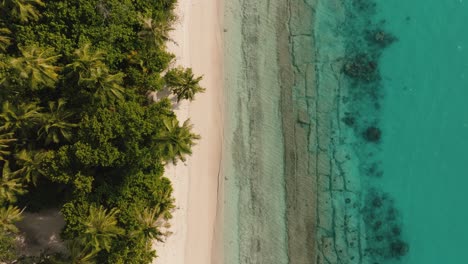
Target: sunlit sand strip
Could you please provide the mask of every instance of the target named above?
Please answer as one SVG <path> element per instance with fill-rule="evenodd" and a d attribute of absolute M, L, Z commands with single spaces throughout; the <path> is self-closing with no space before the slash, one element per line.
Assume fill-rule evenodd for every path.
<path fill-rule="evenodd" d="M 222 177 L 221 173 L 223 116 L 222 93 L 223 86 L 222 65 L 222 5 L 220 0 L 180 0 L 176 11 L 180 19 L 171 35 L 177 45 L 169 43 L 169 50 L 176 55 L 177 64 L 193 68 L 195 74 L 204 76 L 202 86 L 206 88 L 206 92 L 197 96 L 193 103 L 183 102 L 176 107 L 175 111 L 180 121 L 190 118 L 194 126 L 195 132 L 201 135 L 201 139 L 193 149 L 193 154 L 185 164 L 181 162 L 175 166 L 167 165 L 165 176 L 171 179 L 174 189 L 174 196 L 176 200 L 176 209 L 173 214 L 169 231 L 173 233 L 166 239 L 165 243 L 155 243 L 155 248 L 159 257 L 152 263 L 177 264 L 189 263 L 198 264 L 221 263 L 222 256 L 220 243 L 222 243 L 219 233 L 215 236 L 219 239 L 214 240 L 216 224 L 220 224 L 218 212 L 218 199 L 222 200 L 222 185 L 219 181 Z"/>
<path fill-rule="evenodd" d="M 157 252 L 158 257 L 152 263 L 185 264 L 185 247 L 187 228 L 187 203 L 189 187 L 189 170 L 188 163 L 179 162 L 177 165 L 169 164 L 166 167 L 165 174 L 171 181 L 174 189 L 173 193 L 176 207 L 173 213 L 173 217 L 170 221 L 171 226 L 169 230 L 171 233 L 164 243 L 155 242 L 154 247 Z M 189 31 L 188 33 L 191 0 L 179 0 L 176 12 L 178 16 L 178 21 L 174 26 L 174 31 L 170 34 L 175 43 L 171 42 L 167 43 L 169 50 L 176 55 L 175 64 L 186 67 L 190 65 L 189 46 Z M 189 117 L 188 102 L 182 101 L 179 105 L 175 107 L 175 112 L 180 122 L 184 122 Z"/>

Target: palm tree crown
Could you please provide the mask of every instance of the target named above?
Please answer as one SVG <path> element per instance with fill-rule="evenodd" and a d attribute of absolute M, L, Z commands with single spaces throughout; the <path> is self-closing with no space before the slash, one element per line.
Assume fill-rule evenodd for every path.
<path fill-rule="evenodd" d="M 87 218 L 82 222 L 85 227 L 85 231 L 83 235 L 83 242 L 84 240 L 86 245 L 88 242 L 91 246 L 97 250 L 101 250 L 104 249 L 108 251 L 110 248 L 112 240 L 118 236 L 124 233 L 122 229 L 117 226 L 117 220 L 116 216 L 119 212 L 119 210 L 115 208 L 111 209 L 109 212 L 102 206 L 97 207 L 91 206 L 89 210 L 89 214 Z"/>
<path fill-rule="evenodd" d="M 1 134 L 0 135 L 0 161 L 5 161 L 6 157 L 7 156 L 11 154 L 12 153 L 8 150 L 11 146 L 11 143 L 15 142 L 17 140 L 11 137 L 13 137 L 13 133 L 3 133 Z"/>
<path fill-rule="evenodd" d="M 164 132 L 160 134 L 157 138 L 157 144 L 158 142 L 165 158 L 171 160 L 174 164 L 177 163 L 177 158 L 183 161 L 187 161 L 186 160 L 185 156 L 192 153 L 190 148 L 196 143 L 193 141 L 200 139 L 201 136 L 191 133 L 192 126 L 188 118 L 180 127 L 176 118 L 167 118 L 163 121 L 165 128 Z"/>
<path fill-rule="evenodd" d="M 11 31 L 7 28 L 0 28 L 0 51 L 5 52 L 7 48 L 11 43 L 11 39 L 10 37 Z"/>
<path fill-rule="evenodd" d="M 69 241 L 67 244 L 68 254 L 69 252 L 69 258 L 67 263 L 74 264 L 92 264 L 96 263 L 95 260 L 96 255 L 99 251 L 96 250 L 89 246 L 89 244 L 83 244 L 83 242 L 79 240 L 72 240 L 74 241 Z"/>
<path fill-rule="evenodd" d="M 0 201 L 11 203 L 16 202 L 17 198 L 17 195 L 24 194 L 25 190 L 23 184 L 21 183 L 21 179 L 15 177 L 16 173 L 10 171 L 9 164 L 8 162 L 5 162 L 3 166 L 2 175 L 0 179 Z"/>
<path fill-rule="evenodd" d="M 67 65 L 66 68 L 71 70 L 71 73 L 78 75 L 78 82 L 84 78 L 90 78 L 91 69 L 99 68 L 102 67 L 106 67 L 103 62 L 105 53 L 99 50 L 92 50 L 91 44 L 87 43 L 78 49 L 73 53 L 74 55 L 73 62 Z"/>
<path fill-rule="evenodd" d="M 152 209 L 146 208 L 142 211 L 137 211 L 136 213 L 139 224 L 140 229 L 133 233 L 135 235 L 141 235 L 146 238 L 151 240 L 155 239 L 163 243 L 163 238 L 168 235 L 168 232 L 162 232 L 162 228 L 168 228 L 169 226 L 160 209 L 160 207 L 156 207 Z"/>
<path fill-rule="evenodd" d="M 139 17 L 142 27 L 141 31 L 138 34 L 139 37 L 147 43 L 150 47 L 155 48 L 161 47 L 165 42 L 170 41 L 174 41 L 169 37 L 169 32 L 175 29 L 166 21 L 159 21 L 152 18 L 143 17 Z"/>
<path fill-rule="evenodd" d="M 4 232 L 10 233 L 14 233 L 18 232 L 18 228 L 15 225 L 15 223 L 23 219 L 21 215 L 23 211 L 18 208 L 19 207 L 11 206 L 12 205 L 5 207 L 0 207 L 0 230 Z"/>
<path fill-rule="evenodd" d="M 0 88 L 1 86 L 7 78 L 6 79 L 7 75 L 6 72 L 9 66 L 4 59 L 5 57 L 1 55 L 0 56 Z"/>
<path fill-rule="evenodd" d="M 49 87 L 54 87 L 58 77 L 57 73 L 61 68 L 53 65 L 57 61 L 60 56 L 55 54 L 51 48 L 42 48 L 34 46 L 19 47 L 19 48 L 23 56 L 18 58 L 14 58 L 10 60 L 11 67 L 19 73 L 19 77 L 27 81 L 32 90 L 38 89 L 42 86 Z"/>
<path fill-rule="evenodd" d="M 1 7 L 5 8 L 5 9 L 10 11 L 11 15 L 22 23 L 26 23 L 30 21 L 37 21 L 41 14 L 37 11 L 36 6 L 45 6 L 45 3 L 40 0 L 3 0 L 1 3 Z"/>
<path fill-rule="evenodd" d="M 124 74 L 120 72 L 112 75 L 106 67 L 97 67 L 90 70 L 89 78 L 82 78 L 80 82 L 93 91 L 94 99 L 98 101 L 102 104 L 107 104 L 124 98 L 124 89 L 122 86 Z"/>
<path fill-rule="evenodd" d="M 2 111 L 0 115 L 0 130 L 2 131 L 15 132 L 32 126 L 36 124 L 40 121 L 41 117 L 40 108 L 36 103 L 22 103 L 17 107 L 13 106 L 12 104 L 5 100 L 2 107 Z"/>
<path fill-rule="evenodd" d="M 178 68 L 172 69 L 168 71 L 164 78 L 168 87 L 172 89 L 172 91 L 177 97 L 178 102 L 184 99 L 192 101 L 197 93 L 205 91 L 199 84 L 203 77 L 199 77 L 195 78 L 191 68 L 185 69 L 178 67 Z"/>
<path fill-rule="evenodd" d="M 19 153 L 15 155 L 17 162 L 22 168 L 15 172 L 22 176 L 23 179 L 27 182 L 31 182 L 34 184 L 36 184 L 39 177 L 45 174 L 42 165 L 43 160 L 45 156 L 45 153 L 40 151 L 33 152 L 27 151 L 23 149 Z"/>
<path fill-rule="evenodd" d="M 48 108 L 48 112 L 44 114 L 42 125 L 38 131 L 38 135 L 40 139 L 45 139 L 45 144 L 48 145 L 51 143 L 57 144 L 61 141 L 70 141 L 72 133 L 71 132 L 72 128 L 76 127 L 78 125 L 67 122 L 74 113 L 68 111 L 64 109 L 65 101 L 66 100 L 60 99 L 56 102 L 49 102 Z"/>

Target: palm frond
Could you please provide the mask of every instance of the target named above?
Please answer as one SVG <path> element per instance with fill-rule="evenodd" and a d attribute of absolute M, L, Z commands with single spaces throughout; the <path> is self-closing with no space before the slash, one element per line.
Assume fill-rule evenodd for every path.
<path fill-rule="evenodd" d="M 2 175 L 0 179 L 0 202 L 4 202 L 13 203 L 17 201 L 17 196 L 25 193 L 26 191 L 24 186 L 22 183 L 21 179 L 17 178 L 17 173 L 10 170 L 9 163 L 5 160 L 2 171 Z"/>
<path fill-rule="evenodd" d="M 43 48 L 35 46 L 25 46 L 19 48 L 23 56 L 16 58 L 11 58 L 10 63 L 11 67 L 18 73 L 19 77 L 27 81 L 32 90 L 36 90 L 42 87 L 54 87 L 56 82 L 58 79 L 58 72 L 61 68 L 54 65 L 60 57 L 60 55 L 56 55 L 52 48 Z"/>
<path fill-rule="evenodd" d="M 18 228 L 14 224 L 22 219 L 22 214 L 23 210 L 20 210 L 18 207 L 9 205 L 10 206 L 4 207 L 0 207 L 0 230 L 1 230 L 5 232 L 14 233 L 18 232 Z"/>

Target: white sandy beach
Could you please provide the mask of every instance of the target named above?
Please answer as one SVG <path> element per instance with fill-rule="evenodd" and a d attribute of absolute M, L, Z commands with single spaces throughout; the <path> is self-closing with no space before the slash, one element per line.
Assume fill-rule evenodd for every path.
<path fill-rule="evenodd" d="M 199 264 L 222 263 L 222 224 L 222 192 L 217 192 L 223 190 L 221 173 L 222 159 L 223 125 L 223 56 L 222 23 L 223 13 L 222 0 L 179 0 L 177 11 L 179 19 L 172 34 L 173 39 L 178 45 L 169 44 L 170 51 L 176 54 L 177 64 L 187 67 L 192 67 L 195 74 L 204 76 L 202 84 L 206 89 L 205 93 L 197 95 L 196 100 L 190 103 L 184 102 L 175 110 L 180 122 L 190 118 L 194 126 L 194 131 L 201 135 L 201 139 L 193 149 L 193 154 L 186 162 L 168 166 L 165 174 L 173 183 L 177 209 L 174 212 L 170 230 L 172 234 L 167 239 L 165 243 L 157 243 L 155 247 L 159 257 L 152 263 L 171 264 Z"/>

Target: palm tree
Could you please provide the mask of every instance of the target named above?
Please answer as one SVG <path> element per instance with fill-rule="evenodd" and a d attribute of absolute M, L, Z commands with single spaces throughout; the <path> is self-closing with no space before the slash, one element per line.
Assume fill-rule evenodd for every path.
<path fill-rule="evenodd" d="M 139 37 L 147 43 L 150 47 L 157 48 L 163 46 L 165 42 L 170 41 L 175 42 L 169 37 L 169 32 L 174 29 L 171 24 L 166 21 L 159 20 L 155 20 L 151 18 L 146 18 L 139 15 L 139 19 L 141 23 L 142 27 L 141 31 L 138 34 Z"/>
<path fill-rule="evenodd" d="M 76 240 L 70 241 L 67 243 L 67 247 L 69 255 L 69 258 L 67 263 L 74 264 L 94 264 L 96 263 L 94 259 L 99 251 L 94 250 L 89 244 L 84 245 L 82 241 L 81 241 L 77 239 Z"/>
<path fill-rule="evenodd" d="M 65 101 L 64 99 L 60 99 L 56 102 L 49 102 L 48 108 L 48 112 L 44 114 L 42 123 L 41 127 L 38 131 L 38 135 L 40 139 L 44 139 L 46 145 L 53 143 L 57 144 L 61 141 L 70 141 L 72 136 L 71 130 L 78 125 L 67 122 L 73 114 L 73 113 L 64 109 Z"/>
<path fill-rule="evenodd" d="M 13 134 L 14 133 L 2 133 L 4 134 L 0 134 L 0 161 L 5 161 L 5 156 L 7 156 L 11 154 L 11 153 L 8 149 L 10 148 L 10 144 L 16 141 L 16 139 L 12 138 Z"/>
<path fill-rule="evenodd" d="M 39 19 L 40 15 L 35 6 L 45 6 L 44 2 L 40 0 L 3 0 L 0 6 L 11 12 L 11 15 L 22 23 L 26 23 L 30 21 L 36 21 Z"/>
<path fill-rule="evenodd" d="M 192 153 L 191 148 L 195 143 L 194 141 L 200 139 L 200 136 L 195 134 L 191 133 L 192 126 L 188 118 L 180 127 L 176 118 L 167 118 L 163 120 L 165 129 L 156 139 L 156 143 L 159 144 L 164 156 L 167 160 L 171 160 L 175 164 L 177 163 L 177 159 L 181 159 L 184 163 L 186 160 L 185 156 Z"/>
<path fill-rule="evenodd" d="M 105 53 L 99 50 L 91 50 L 91 44 L 87 43 L 78 49 L 74 53 L 74 58 L 73 62 L 67 65 L 66 68 L 70 70 L 72 74 L 76 74 L 78 77 L 78 81 L 80 81 L 84 78 L 89 78 L 91 70 L 96 68 L 105 67 L 103 62 Z"/>
<path fill-rule="evenodd" d="M 21 179 L 15 177 L 16 173 L 10 171 L 9 165 L 8 161 L 3 164 L 2 176 L 0 179 L 0 202 L 5 202 L 12 203 L 16 202 L 16 196 L 22 194 L 26 192 L 22 183 L 21 184 Z"/>
<path fill-rule="evenodd" d="M 23 211 L 24 210 L 21 210 L 17 207 L 9 205 L 10 206 L 4 207 L 0 207 L 0 230 L 7 233 L 14 233 L 18 232 L 18 228 L 15 225 L 15 223 L 23 219 L 21 215 Z"/>
<path fill-rule="evenodd" d="M 5 28 L 0 28 L 0 51 L 5 52 L 7 48 L 11 43 L 11 39 L 10 36 L 11 32 L 9 29 Z"/>
<path fill-rule="evenodd" d="M 163 238 L 169 234 L 169 232 L 162 232 L 161 230 L 164 228 L 168 229 L 169 225 L 165 218 L 163 213 L 158 206 L 152 209 L 146 208 L 142 211 L 136 210 L 135 214 L 139 223 L 139 229 L 132 233 L 133 236 L 142 236 L 148 240 L 153 240 L 155 239 L 163 243 Z"/>
<path fill-rule="evenodd" d="M 1 55 L 0 56 L 0 87 L 3 84 L 6 79 L 7 73 L 6 75 L 6 70 L 8 67 L 8 66 L 4 59 L 5 57 Z"/>
<path fill-rule="evenodd" d="M 166 177 L 162 183 L 161 182 L 160 188 L 156 188 L 152 193 L 153 197 L 157 199 L 159 208 L 162 208 L 161 215 L 165 220 L 172 218 L 172 210 L 175 208 L 174 203 L 174 199 L 172 195 L 173 191 L 173 189 L 172 185 Z"/>
<path fill-rule="evenodd" d="M 118 236 L 123 234 L 124 232 L 121 228 L 117 226 L 117 221 L 116 216 L 119 212 L 119 210 L 115 208 L 111 209 L 109 212 L 102 206 L 97 207 L 91 206 L 89 209 L 89 216 L 81 222 L 85 227 L 85 231 L 83 235 L 82 240 L 85 244 L 89 244 L 96 250 L 100 250 L 105 249 L 109 252 L 112 240 Z"/>
<path fill-rule="evenodd" d="M 14 173 L 18 173 L 26 182 L 36 184 L 39 177 L 45 174 L 42 167 L 42 162 L 46 154 L 44 152 L 36 151 L 38 152 L 27 151 L 23 149 L 19 153 L 15 155 L 18 165 L 22 167 Z"/>
<path fill-rule="evenodd" d="M 164 78 L 168 87 L 172 90 L 173 94 L 177 96 L 177 102 L 183 99 L 187 99 L 192 101 L 197 93 L 206 91 L 199 84 L 203 77 L 199 77 L 195 78 L 191 68 L 185 69 L 178 67 L 168 71 Z"/>
<path fill-rule="evenodd" d="M 33 90 L 39 89 L 41 86 L 50 87 L 54 87 L 58 77 L 57 73 L 61 68 L 53 65 L 61 55 L 56 55 L 52 48 L 43 48 L 35 46 L 18 47 L 19 48 L 23 56 L 18 58 L 11 58 L 10 63 L 11 67 L 19 73 L 19 77 L 27 81 L 29 86 Z"/>
<path fill-rule="evenodd" d="M 41 108 L 35 103 L 22 103 L 17 107 L 14 106 L 7 101 L 4 101 L 2 108 L 2 112 L 0 115 L 0 130 L 3 131 L 16 132 L 16 131 L 31 127 L 39 122 L 42 116 L 40 112 Z"/>
<path fill-rule="evenodd" d="M 120 72 L 112 75 L 106 67 L 98 67 L 90 69 L 90 76 L 87 78 L 82 78 L 80 82 L 93 91 L 94 99 L 98 101 L 102 104 L 107 104 L 124 98 L 124 89 L 122 86 L 124 74 Z"/>

